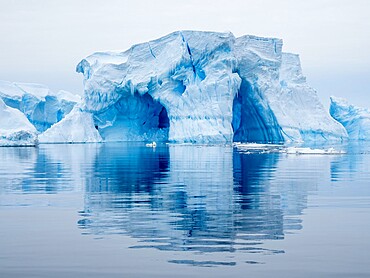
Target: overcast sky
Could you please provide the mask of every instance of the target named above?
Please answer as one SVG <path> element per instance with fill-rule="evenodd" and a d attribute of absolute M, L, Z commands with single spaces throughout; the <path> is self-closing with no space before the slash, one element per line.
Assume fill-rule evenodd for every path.
<path fill-rule="evenodd" d="M 0 0 L 0 80 L 41 83 L 48 85 L 53 90 L 63 89 L 78 93 L 83 92 L 82 75 L 75 73 L 75 67 L 80 60 L 93 52 L 108 50 L 125 50 L 133 44 L 154 39 L 176 30 L 185 30 L 232 31 L 236 37 L 246 34 L 281 38 L 284 42 L 284 51 L 299 53 L 301 58 L 303 70 L 310 84 L 317 89 L 319 95 L 327 106 L 329 95 L 346 97 L 356 104 L 370 107 L 370 0 L 257 0 L 253 1 L 243 0 L 164 0 L 160 1 L 140 0 L 125 1 L 111 0 L 54 0 Z"/>

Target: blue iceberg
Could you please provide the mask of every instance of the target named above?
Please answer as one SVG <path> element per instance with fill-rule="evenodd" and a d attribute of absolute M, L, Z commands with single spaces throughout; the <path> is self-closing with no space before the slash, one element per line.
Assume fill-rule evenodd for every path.
<path fill-rule="evenodd" d="M 82 109 L 92 114 L 95 127 L 104 141 L 159 141 L 204 143 L 242 141 L 247 142 L 268 142 L 344 140 L 348 137 L 346 130 L 326 112 L 315 91 L 307 84 L 302 72 L 298 55 L 282 52 L 282 40 L 273 38 L 264 38 L 253 36 L 234 37 L 233 33 L 226 33 L 191 31 L 178 31 L 153 41 L 135 45 L 123 52 L 101 52 L 95 53 L 82 60 L 77 66 L 77 72 L 84 74 L 84 97 Z"/>
<path fill-rule="evenodd" d="M 370 110 L 365 108 L 357 107 L 348 103 L 345 99 L 332 96 L 331 98 L 330 113 L 334 119 L 335 119 L 343 125 L 347 131 L 350 139 L 353 140 L 370 140 Z"/>
<path fill-rule="evenodd" d="M 0 81 L 0 97 L 7 106 L 17 109 L 22 112 L 35 127 L 38 133 L 44 132 L 46 130 L 56 123 L 63 119 L 72 110 L 76 103 L 82 102 L 80 96 L 71 93 L 66 91 L 60 91 L 56 93 L 51 92 L 48 87 L 40 84 L 24 83 L 14 83 L 6 81 Z"/>

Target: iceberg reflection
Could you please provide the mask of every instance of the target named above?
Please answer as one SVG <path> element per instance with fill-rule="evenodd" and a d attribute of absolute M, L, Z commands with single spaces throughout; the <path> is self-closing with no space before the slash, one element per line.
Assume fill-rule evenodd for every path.
<path fill-rule="evenodd" d="M 296 233 L 302 228 L 302 212 L 307 206 L 308 196 L 319 194 L 321 198 L 329 198 L 331 193 L 329 184 L 363 179 L 368 181 L 368 158 L 352 158 L 352 153 L 358 154 L 358 149 L 349 149 L 348 155 L 292 155 L 281 153 L 243 153 L 229 146 L 206 146 L 158 144 L 156 148 L 148 148 L 142 143 L 111 143 L 84 145 L 43 145 L 38 148 L 0 148 L 0 168 L 2 185 L 0 189 L 1 206 L 64 206 L 79 210 L 78 227 L 83 235 L 92 235 L 96 238 L 105 238 L 115 235 L 124 235 L 136 240 L 131 245 L 131 249 L 149 248 L 179 253 L 167 260 L 172 263 L 205 266 L 235 265 L 234 253 L 242 253 L 246 263 L 254 264 L 264 260 L 259 255 L 285 253 L 275 240 L 283 240 L 287 234 Z M 337 191 L 347 197 L 350 187 L 342 185 Z M 359 192 L 367 192 L 366 186 L 358 187 Z M 195 260 L 194 253 L 202 255 Z M 362 152 L 369 149 L 361 148 Z"/>
<path fill-rule="evenodd" d="M 124 234 L 139 239 L 139 243 L 131 248 L 153 248 L 170 251 L 188 251 L 205 253 L 216 252 L 240 252 L 270 254 L 283 253 L 283 250 L 270 250 L 261 247 L 263 240 L 276 240 L 283 239 L 286 232 L 301 229 L 301 221 L 298 217 L 306 206 L 307 187 L 297 188 L 293 198 L 283 190 L 275 190 L 271 182 L 276 174 L 277 164 L 281 154 L 254 154 L 250 155 L 240 154 L 231 147 L 225 146 L 169 146 L 163 145 L 155 149 L 125 145 L 114 145 L 106 144 L 101 147 L 94 163 L 94 170 L 86 183 L 85 208 L 80 213 L 81 218 L 77 224 L 85 233 L 103 236 L 111 234 Z M 224 262 L 213 262 L 217 265 Z M 189 260 L 179 260 L 183 263 Z M 294 200 L 292 204 L 286 203 Z"/>

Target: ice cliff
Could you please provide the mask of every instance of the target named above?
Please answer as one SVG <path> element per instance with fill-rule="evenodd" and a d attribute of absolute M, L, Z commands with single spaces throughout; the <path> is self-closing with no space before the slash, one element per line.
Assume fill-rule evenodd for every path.
<path fill-rule="evenodd" d="M 135 45 L 123 52 L 99 52 L 85 58 L 77 66 L 77 71 L 84 74 L 84 111 L 92 113 L 94 125 L 105 141 L 168 140 L 174 142 L 225 142 L 238 141 L 271 142 L 325 140 L 341 140 L 347 137 L 346 130 L 325 111 L 314 90 L 307 83 L 302 73 L 298 55 L 283 53 L 281 39 L 244 36 L 236 39 L 232 33 L 184 31 L 172 33 L 157 40 Z"/>
<path fill-rule="evenodd" d="M 37 133 L 35 128 L 22 113 L 18 110 L 10 107 L 6 105 L 0 97 L 0 146 L 35 146 L 37 143 Z"/>
<path fill-rule="evenodd" d="M 370 111 L 369 109 L 357 107 L 348 103 L 348 101 L 342 98 L 335 97 L 331 97 L 330 113 L 332 117 L 342 124 L 346 129 L 348 133 L 350 139 L 357 140 L 370 140 Z"/>
<path fill-rule="evenodd" d="M 273 93 L 268 97 L 270 105 L 276 116 L 284 137 L 284 139 L 294 141 L 300 140 L 307 141 L 312 141 L 332 140 L 337 138 L 344 139 L 348 137 L 347 133 L 341 124 L 332 119 L 320 101 L 315 90 L 307 84 L 306 79 L 302 72 L 299 56 L 296 54 L 286 53 L 282 53 L 282 61 L 280 71 L 279 83 L 280 87 L 277 91 L 277 93 Z"/>
<path fill-rule="evenodd" d="M 8 107 L 19 109 L 35 127 L 39 133 L 44 131 L 54 124 L 58 122 L 62 119 L 71 111 L 75 104 L 81 101 L 80 97 L 65 91 L 60 91 L 56 93 L 51 92 L 46 86 L 38 84 L 18 83 L 14 83 L 6 81 L 0 81 L 0 97 Z"/>

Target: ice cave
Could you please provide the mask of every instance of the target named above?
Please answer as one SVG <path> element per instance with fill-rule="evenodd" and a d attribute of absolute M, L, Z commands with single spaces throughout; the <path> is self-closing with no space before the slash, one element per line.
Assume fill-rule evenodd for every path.
<path fill-rule="evenodd" d="M 147 93 L 141 95 L 136 92 L 133 95 L 129 94 L 123 96 L 112 106 L 102 112 L 94 114 L 94 121 L 96 129 L 98 129 L 100 134 L 105 141 L 168 141 L 169 120 L 166 108 L 158 101 L 153 100 L 152 96 Z"/>

